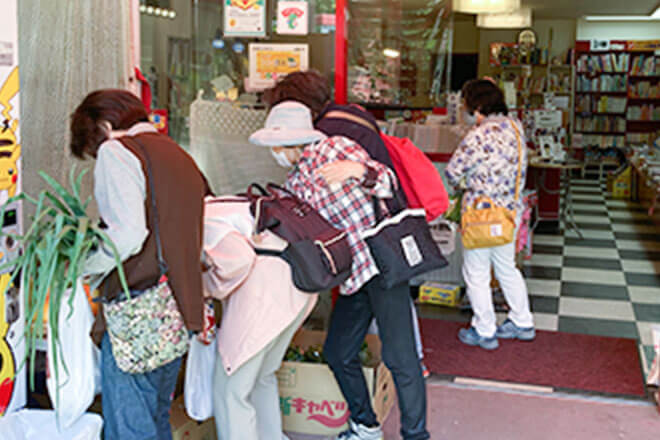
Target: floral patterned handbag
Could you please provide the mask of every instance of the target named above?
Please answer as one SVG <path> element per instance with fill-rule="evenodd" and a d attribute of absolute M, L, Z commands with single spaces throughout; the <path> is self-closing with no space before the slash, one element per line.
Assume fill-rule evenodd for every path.
<path fill-rule="evenodd" d="M 137 141 L 144 154 L 151 197 L 153 216 L 153 227 L 155 236 L 160 277 L 156 285 L 128 299 L 113 302 L 104 306 L 103 310 L 113 355 L 119 369 L 129 374 L 138 374 L 150 372 L 182 356 L 187 352 L 189 344 L 188 333 L 167 279 L 168 266 L 163 257 L 150 161 L 145 148 Z"/>

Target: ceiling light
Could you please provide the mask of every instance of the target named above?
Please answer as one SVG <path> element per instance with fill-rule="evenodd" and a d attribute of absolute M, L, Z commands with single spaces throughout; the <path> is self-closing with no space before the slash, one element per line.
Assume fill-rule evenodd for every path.
<path fill-rule="evenodd" d="M 155 9 L 151 6 L 148 6 L 146 9 L 147 14 L 153 14 L 154 10 Z"/>
<path fill-rule="evenodd" d="M 140 5 L 139 10 L 141 13 L 145 13 L 147 9 L 148 8 L 144 5 Z"/>
<path fill-rule="evenodd" d="M 453 10 L 456 12 L 460 12 L 473 14 L 486 13 L 501 13 L 514 11 L 520 8 L 520 0 L 453 0 Z"/>
<path fill-rule="evenodd" d="M 486 14 L 478 14 L 477 19 L 477 26 L 483 28 L 520 28 L 531 27 L 532 23 L 532 13 L 531 8 L 523 7 L 518 10 L 510 13 Z"/>
<path fill-rule="evenodd" d="M 169 13 L 169 18 L 171 19 L 175 19 L 177 14 L 176 13 L 174 10 L 171 10 Z"/>
<path fill-rule="evenodd" d="M 400 52 L 397 50 L 389 48 L 387 48 L 383 50 L 383 55 L 390 58 L 399 58 L 400 56 Z"/>

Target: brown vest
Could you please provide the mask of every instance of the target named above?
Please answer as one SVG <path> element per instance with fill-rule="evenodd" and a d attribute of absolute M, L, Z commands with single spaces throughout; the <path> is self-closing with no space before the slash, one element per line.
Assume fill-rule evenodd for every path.
<path fill-rule="evenodd" d="M 202 249 L 203 229 L 203 198 L 209 191 L 206 180 L 191 157 L 171 139 L 157 133 L 146 133 L 131 137 L 125 137 L 118 140 L 141 161 L 146 185 L 145 211 L 149 233 L 140 253 L 126 260 L 123 265 L 128 285 L 131 290 L 143 290 L 157 284 L 159 273 L 151 203 L 151 195 L 144 153 L 135 140 L 140 142 L 149 156 L 159 220 L 160 235 L 164 258 L 169 268 L 168 275 L 170 285 L 188 330 L 201 331 L 203 326 L 203 297 L 200 258 Z M 100 294 L 108 299 L 114 298 L 122 289 L 116 269 L 106 277 L 100 287 Z M 101 309 L 92 332 L 95 341 L 99 343 L 106 328 Z"/>

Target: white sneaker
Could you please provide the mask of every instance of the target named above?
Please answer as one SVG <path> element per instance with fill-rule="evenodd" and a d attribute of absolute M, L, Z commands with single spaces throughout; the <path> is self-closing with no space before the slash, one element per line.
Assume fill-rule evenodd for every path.
<path fill-rule="evenodd" d="M 343 432 L 337 436 L 335 440 L 383 440 L 383 434 L 380 426 L 372 427 L 370 428 L 364 425 L 357 423 L 350 419 L 349 420 L 349 429 Z"/>

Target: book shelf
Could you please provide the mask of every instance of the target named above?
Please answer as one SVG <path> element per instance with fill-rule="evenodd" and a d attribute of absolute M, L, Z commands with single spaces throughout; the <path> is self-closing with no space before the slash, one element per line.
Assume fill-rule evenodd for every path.
<path fill-rule="evenodd" d="M 582 147 L 603 150 L 652 142 L 660 131 L 660 55 L 656 53 L 659 41 L 610 41 L 610 50 L 600 51 L 590 51 L 590 41 L 577 41 L 575 53 L 575 104 L 574 113 L 575 127 L 574 132 L 582 134 Z"/>

